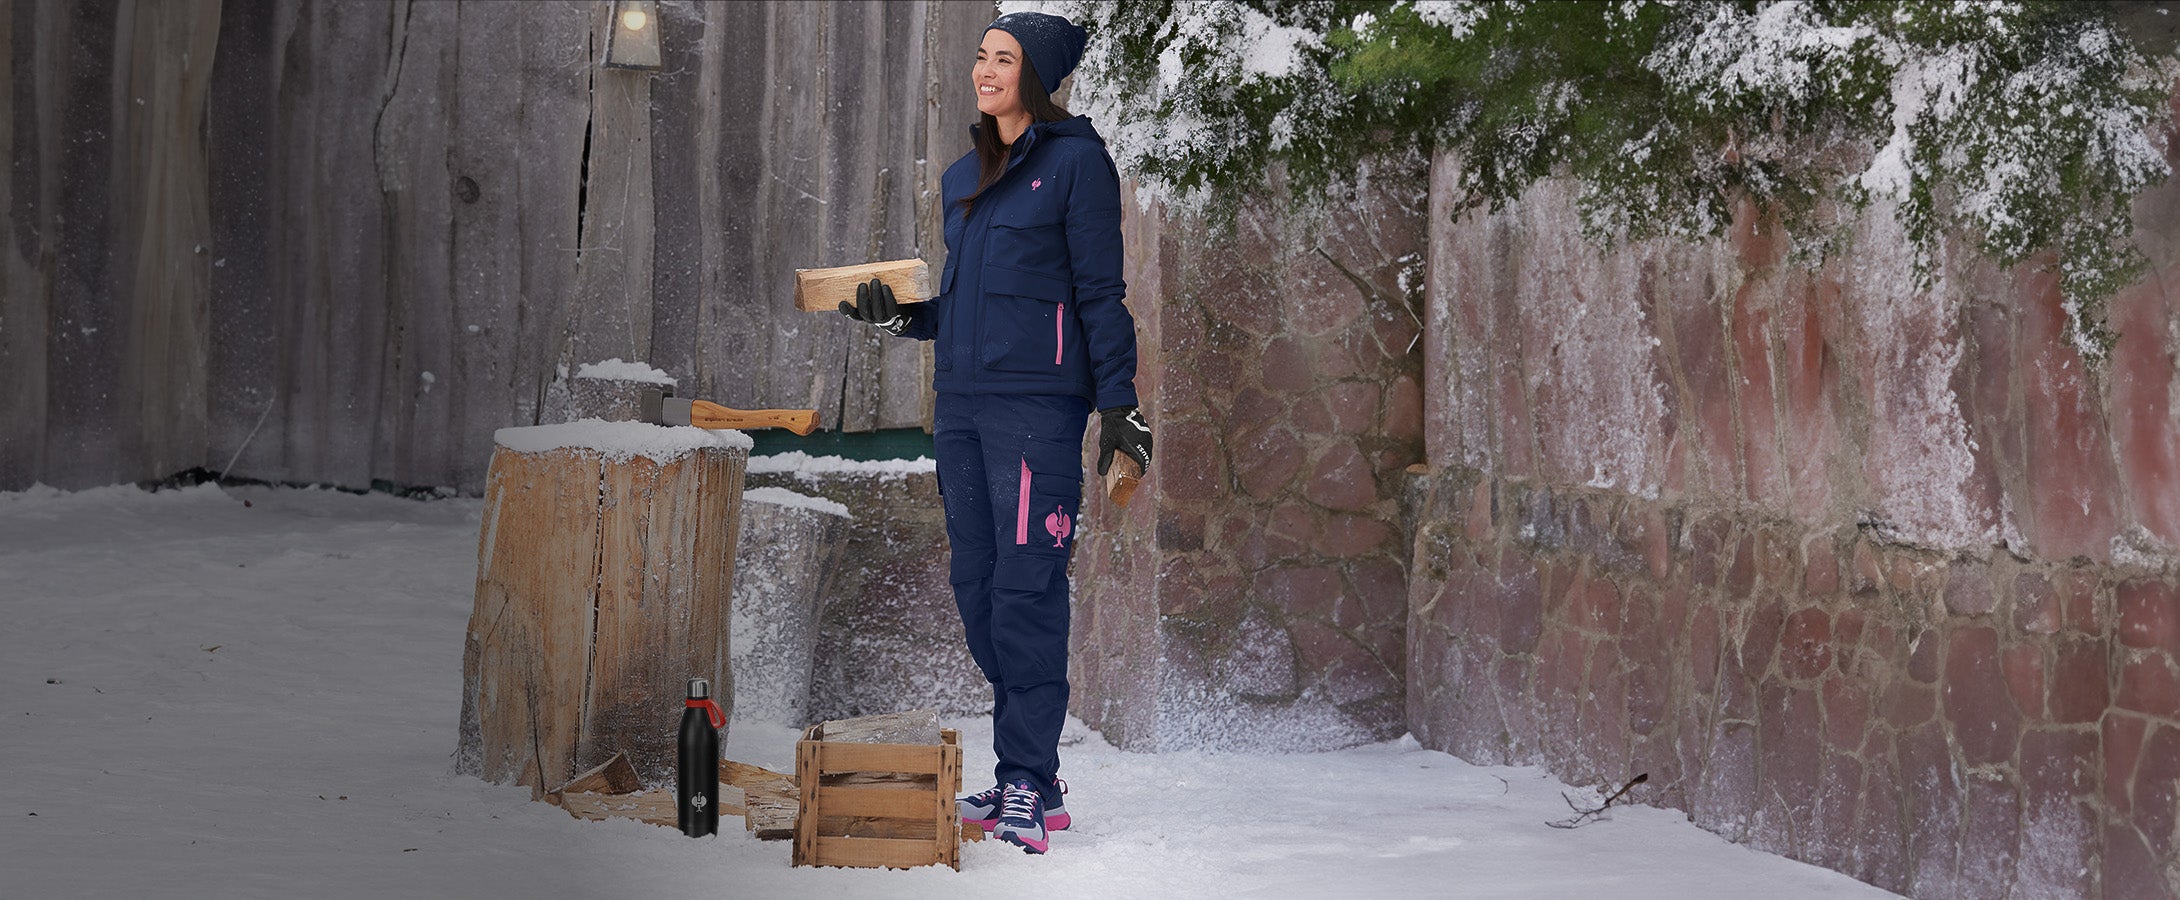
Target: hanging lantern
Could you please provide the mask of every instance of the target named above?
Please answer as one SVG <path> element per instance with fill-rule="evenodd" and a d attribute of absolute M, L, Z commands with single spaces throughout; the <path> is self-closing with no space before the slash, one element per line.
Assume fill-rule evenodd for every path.
<path fill-rule="evenodd" d="M 660 25 L 656 0 L 614 0 L 612 20 L 610 24 L 604 67 L 654 71 L 661 69 L 661 53 L 658 32 Z"/>

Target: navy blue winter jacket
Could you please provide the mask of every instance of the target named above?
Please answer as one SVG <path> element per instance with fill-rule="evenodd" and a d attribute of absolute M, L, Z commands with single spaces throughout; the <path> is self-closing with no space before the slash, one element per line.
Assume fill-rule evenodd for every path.
<path fill-rule="evenodd" d="M 1125 305 L 1118 177 L 1103 141 L 1084 116 L 1031 126 L 1014 144 L 1006 173 L 964 213 L 958 201 L 975 189 L 981 171 L 974 150 L 952 165 L 942 178 L 947 258 L 934 300 L 905 306 L 911 321 L 903 336 L 936 341 L 934 390 L 953 393 L 1079 394 L 1099 409 L 1138 404 L 1134 381 L 1137 354 L 1133 320 Z"/>

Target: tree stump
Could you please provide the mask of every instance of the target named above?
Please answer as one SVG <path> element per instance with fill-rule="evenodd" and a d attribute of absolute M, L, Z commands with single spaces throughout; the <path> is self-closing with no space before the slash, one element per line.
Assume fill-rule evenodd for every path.
<path fill-rule="evenodd" d="M 739 432 L 590 421 L 500 430 L 487 479 L 474 606 L 467 633 L 457 771 L 498 783 L 515 782 L 545 792 L 623 752 L 646 786 L 671 784 L 687 678 L 704 676 L 720 687 L 715 694 L 731 706 L 730 607 L 739 511 L 749 440 Z"/>
<path fill-rule="evenodd" d="M 754 488 L 745 493 L 742 509 L 743 531 L 737 551 L 737 577 L 734 589 L 731 661 L 736 677 L 734 699 L 738 714 L 802 728 L 809 723 L 810 693 L 819 618 L 832 584 L 842 565 L 849 527 L 848 509 L 838 502 L 802 495 L 779 488 Z"/>

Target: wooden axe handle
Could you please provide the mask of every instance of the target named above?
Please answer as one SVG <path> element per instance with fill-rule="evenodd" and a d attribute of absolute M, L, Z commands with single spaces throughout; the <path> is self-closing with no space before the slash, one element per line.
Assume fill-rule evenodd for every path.
<path fill-rule="evenodd" d="M 725 407 L 709 401 L 691 400 L 690 424 L 702 428 L 721 429 L 782 428 L 799 435 L 807 435 L 816 429 L 817 422 L 815 410 L 796 410 L 774 409 L 744 410 Z"/>

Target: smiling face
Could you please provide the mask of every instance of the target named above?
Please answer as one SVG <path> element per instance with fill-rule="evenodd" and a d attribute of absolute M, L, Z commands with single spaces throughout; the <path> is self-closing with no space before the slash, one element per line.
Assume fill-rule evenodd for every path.
<path fill-rule="evenodd" d="M 1022 70 L 1022 47 L 1011 34 L 999 29 L 990 29 L 985 32 L 972 73 L 977 95 L 977 107 L 981 113 L 1003 120 L 1027 115 L 1018 89 Z"/>

